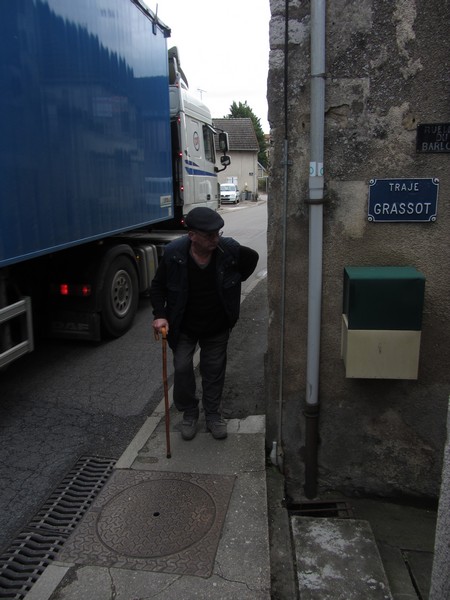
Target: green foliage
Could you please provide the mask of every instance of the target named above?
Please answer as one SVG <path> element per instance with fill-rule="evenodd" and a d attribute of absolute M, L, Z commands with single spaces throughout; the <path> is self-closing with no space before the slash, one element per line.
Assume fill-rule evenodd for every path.
<path fill-rule="evenodd" d="M 224 118 L 250 118 L 253 124 L 258 142 L 259 147 L 258 162 L 266 168 L 268 167 L 267 148 L 267 144 L 260 120 L 255 114 L 251 108 L 246 102 L 237 104 L 234 100 L 230 108 L 230 113 Z"/>

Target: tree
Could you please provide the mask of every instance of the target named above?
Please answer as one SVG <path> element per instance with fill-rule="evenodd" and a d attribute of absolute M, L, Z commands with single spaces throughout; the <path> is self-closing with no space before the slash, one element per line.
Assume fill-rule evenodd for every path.
<path fill-rule="evenodd" d="M 234 100 L 230 108 L 230 113 L 224 118 L 249 118 L 252 120 L 259 146 L 258 161 L 264 168 L 268 168 L 267 149 L 267 145 L 265 135 L 261 126 L 260 119 L 255 114 L 252 109 L 248 106 L 247 101 L 237 104 Z"/>

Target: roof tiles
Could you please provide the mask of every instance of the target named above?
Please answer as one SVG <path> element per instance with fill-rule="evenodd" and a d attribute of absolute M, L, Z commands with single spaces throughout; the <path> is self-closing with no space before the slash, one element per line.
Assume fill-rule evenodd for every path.
<path fill-rule="evenodd" d="M 242 151 L 259 152 L 259 145 L 251 118 L 247 117 L 248 118 L 232 118 L 212 119 L 214 127 L 228 132 L 230 151 Z"/>

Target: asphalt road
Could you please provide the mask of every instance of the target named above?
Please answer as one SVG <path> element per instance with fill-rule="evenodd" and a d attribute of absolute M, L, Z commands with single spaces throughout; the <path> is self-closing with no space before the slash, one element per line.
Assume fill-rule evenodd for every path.
<path fill-rule="evenodd" d="M 219 210 L 225 222 L 224 231 L 224 235 L 232 237 L 242 244 L 249 246 L 256 250 L 259 254 L 259 260 L 254 273 L 243 285 L 242 290 L 244 294 L 255 285 L 255 282 L 265 277 L 267 273 L 267 204 L 264 196 L 262 201 L 256 203 L 250 202 L 244 202 L 237 205 L 228 205 L 222 206 Z"/>
<path fill-rule="evenodd" d="M 163 396 L 161 376 L 161 346 L 154 341 L 151 329 L 151 306 L 148 299 L 142 297 L 134 325 L 126 335 L 116 340 L 95 344 L 55 340 L 38 342 L 35 352 L 22 358 L 0 374 L 0 552 L 7 548 L 19 531 L 28 523 L 80 456 L 101 456 L 118 460 L 148 415 L 152 413 Z M 260 260 L 254 275 L 244 284 L 243 296 L 253 294 L 254 286 L 266 276 L 266 203 L 249 203 L 220 209 L 225 221 L 225 233 L 254 248 L 260 253 Z M 235 385 L 232 378 L 227 382 L 228 417 L 254 411 L 263 412 L 263 405 L 243 407 L 234 405 Z M 230 365 L 239 368 L 243 339 L 233 333 L 230 349 Z M 252 308 L 241 324 L 250 332 L 256 325 Z M 265 351 L 259 342 L 255 342 L 254 353 Z"/>

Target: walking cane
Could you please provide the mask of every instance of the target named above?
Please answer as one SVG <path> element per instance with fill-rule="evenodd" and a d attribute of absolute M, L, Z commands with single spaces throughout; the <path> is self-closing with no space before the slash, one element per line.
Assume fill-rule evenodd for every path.
<path fill-rule="evenodd" d="M 165 421 L 166 443 L 166 457 L 171 459 L 170 436 L 169 430 L 170 428 L 169 399 L 168 394 L 167 369 L 167 341 L 166 328 L 162 326 L 161 330 L 162 338 L 162 353 L 163 375 L 164 396 L 165 412 Z M 159 336 L 157 332 L 155 332 L 155 339 L 159 341 Z"/>

